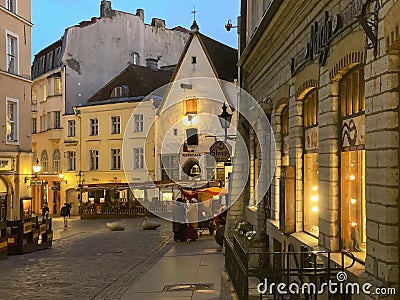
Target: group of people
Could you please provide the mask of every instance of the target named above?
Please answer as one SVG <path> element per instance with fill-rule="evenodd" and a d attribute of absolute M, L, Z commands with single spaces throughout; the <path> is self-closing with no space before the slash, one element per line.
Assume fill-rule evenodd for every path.
<path fill-rule="evenodd" d="M 199 213 L 199 208 L 203 206 L 198 204 L 196 199 L 194 199 L 190 202 L 188 201 L 185 203 L 182 198 L 177 198 L 173 210 L 173 227 L 174 241 L 187 241 L 189 240 L 193 241 L 197 240 L 198 236 L 197 229 L 199 217 L 200 211 Z M 215 238 L 217 243 L 222 246 L 226 215 L 226 207 L 222 204 L 218 211 L 210 222 L 210 226 L 217 229 Z M 210 230 L 210 235 L 213 235 L 214 230 Z"/>

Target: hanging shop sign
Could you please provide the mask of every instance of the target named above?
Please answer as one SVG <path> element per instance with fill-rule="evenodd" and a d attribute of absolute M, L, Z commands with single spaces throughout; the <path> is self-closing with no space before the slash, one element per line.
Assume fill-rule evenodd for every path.
<path fill-rule="evenodd" d="M 322 19 L 314 22 L 310 29 L 310 39 L 301 51 L 294 56 L 291 61 L 291 71 L 292 75 L 296 74 L 303 66 L 315 58 L 319 56 L 319 65 L 322 66 L 326 64 L 331 40 L 344 29 L 356 22 L 356 17 L 361 13 L 363 5 L 363 0 L 353 0 L 344 11 L 339 14 L 332 14 L 328 11 L 325 11 Z"/>
<path fill-rule="evenodd" d="M 364 148 L 365 140 L 365 115 L 360 116 L 348 119 L 342 121 L 342 144 L 343 150 L 359 150 Z"/>
<path fill-rule="evenodd" d="M 225 162 L 229 160 L 231 156 L 231 146 L 227 143 L 225 143 L 221 141 L 216 141 L 210 148 L 210 155 L 212 155 L 218 163 L 219 162 Z"/>

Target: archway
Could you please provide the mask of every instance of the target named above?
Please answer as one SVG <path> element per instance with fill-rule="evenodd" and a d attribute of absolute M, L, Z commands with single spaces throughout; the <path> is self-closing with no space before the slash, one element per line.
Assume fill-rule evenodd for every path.
<path fill-rule="evenodd" d="M 200 177 L 201 178 L 202 171 L 198 160 L 194 159 L 189 159 L 189 160 L 185 162 L 184 166 L 182 168 L 183 173 L 190 178 L 196 177 Z"/>

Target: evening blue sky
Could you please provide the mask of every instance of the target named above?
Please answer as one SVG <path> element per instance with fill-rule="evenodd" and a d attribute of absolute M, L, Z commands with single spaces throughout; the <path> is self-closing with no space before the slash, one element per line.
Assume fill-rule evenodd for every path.
<path fill-rule="evenodd" d="M 200 28 L 200 32 L 232 47 L 237 48 L 237 33 L 236 29 L 229 32 L 226 31 L 224 27 L 228 19 L 232 19 L 232 23 L 236 25 L 239 14 L 240 0 L 139 0 L 112 0 L 112 8 L 117 10 L 135 13 L 137 8 L 143 8 L 145 11 L 145 23 L 150 24 L 153 17 L 165 19 L 167 28 L 172 28 L 179 25 L 189 29 L 193 21 L 193 6 L 196 5 L 196 18 Z M 99 8 L 101 0 L 32 0 L 32 21 L 34 25 L 32 32 L 32 55 L 36 54 L 42 49 L 56 41 L 63 35 L 66 28 L 73 26 L 84 20 L 90 20 L 91 17 L 99 17 Z"/>

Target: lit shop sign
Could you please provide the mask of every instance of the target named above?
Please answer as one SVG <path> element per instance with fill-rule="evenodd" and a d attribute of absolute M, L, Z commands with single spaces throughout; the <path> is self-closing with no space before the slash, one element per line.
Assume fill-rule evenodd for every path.
<path fill-rule="evenodd" d="M 363 1 L 361 0 L 353 0 L 341 14 L 331 14 L 327 11 L 325 11 L 323 19 L 319 21 L 315 21 L 313 25 L 311 25 L 310 32 L 310 39 L 303 50 L 294 56 L 291 61 L 291 71 L 292 75 L 298 72 L 300 68 L 304 66 L 308 62 L 312 60 L 319 55 L 319 65 L 324 66 L 327 59 L 331 40 L 343 29 L 355 22 L 355 18 L 362 11 Z"/>
<path fill-rule="evenodd" d="M 365 115 L 360 116 L 349 119 L 343 120 L 342 125 L 342 144 L 343 150 L 356 150 L 363 149 L 365 142 Z"/>

